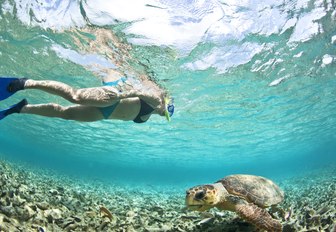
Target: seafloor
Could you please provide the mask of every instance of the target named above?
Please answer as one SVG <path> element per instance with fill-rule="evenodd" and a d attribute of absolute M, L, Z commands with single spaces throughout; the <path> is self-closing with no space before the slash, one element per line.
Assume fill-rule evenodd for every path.
<path fill-rule="evenodd" d="M 53 175 L 45 171 L 32 172 L 20 166 L 0 161 L 0 231 L 10 232 L 21 231 L 27 232 L 32 231 L 42 232 L 47 231 L 164 231 L 233 231 L 258 231 L 253 226 L 245 222 L 233 213 L 214 210 L 205 213 L 189 212 L 184 209 L 184 189 L 179 192 L 167 191 L 150 188 L 142 190 L 114 185 L 107 186 L 96 181 L 91 183 L 81 183 L 77 180 Z M 270 210 L 273 216 L 282 222 L 284 231 L 329 231 L 334 232 L 336 228 L 336 170 L 329 172 L 317 173 L 306 176 L 292 178 L 278 183 L 284 189 L 286 196 L 285 201 L 276 208 Z"/>

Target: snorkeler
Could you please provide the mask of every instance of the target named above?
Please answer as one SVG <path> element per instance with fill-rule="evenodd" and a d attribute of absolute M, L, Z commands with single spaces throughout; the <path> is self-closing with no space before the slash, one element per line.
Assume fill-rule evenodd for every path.
<path fill-rule="evenodd" d="M 76 105 L 62 106 L 54 103 L 44 104 L 28 104 L 27 100 L 25 99 L 7 109 L 0 111 L 0 120 L 9 115 L 15 113 L 34 114 L 49 117 L 55 117 L 70 120 L 89 122 L 105 119 L 115 119 L 127 121 L 133 120 L 136 123 L 142 123 L 147 121 L 152 114 L 157 114 L 165 117 L 169 121 L 174 112 L 174 106 L 172 98 L 168 98 L 167 93 L 159 88 L 147 88 L 146 91 L 142 91 L 138 88 L 130 87 L 129 80 L 123 77 L 107 82 L 103 81 L 104 86 L 91 88 L 76 89 L 64 83 L 50 80 L 40 81 L 24 78 L 0 77 L 0 101 L 9 97 L 18 91 L 28 89 L 36 89 L 60 96 Z"/>

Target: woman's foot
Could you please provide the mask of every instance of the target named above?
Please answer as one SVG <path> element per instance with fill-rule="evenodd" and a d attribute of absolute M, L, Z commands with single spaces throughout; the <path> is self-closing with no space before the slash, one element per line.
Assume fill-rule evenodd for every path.
<path fill-rule="evenodd" d="M 23 99 L 23 100 L 16 104 L 11 106 L 7 109 L 4 110 L 0 110 L 0 120 L 11 114 L 16 113 L 20 113 L 22 108 L 28 104 L 27 100 L 25 99 Z"/>
<path fill-rule="evenodd" d="M 7 88 L 8 92 L 14 93 L 20 90 L 23 90 L 24 88 L 25 82 L 29 79 L 25 78 L 17 78 L 10 82 Z"/>
<path fill-rule="evenodd" d="M 0 77 L 0 101 L 6 99 L 12 95 L 16 92 L 20 90 L 24 89 L 25 82 L 27 81 L 27 78 L 23 78 L 7 77 Z"/>

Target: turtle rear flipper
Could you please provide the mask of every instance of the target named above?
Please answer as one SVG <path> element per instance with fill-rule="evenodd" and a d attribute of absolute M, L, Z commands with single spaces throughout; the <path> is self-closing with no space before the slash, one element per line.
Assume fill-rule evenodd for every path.
<path fill-rule="evenodd" d="M 236 206 L 236 211 L 242 218 L 258 227 L 260 229 L 266 230 L 269 232 L 281 232 L 282 230 L 282 226 L 277 220 L 273 219 L 269 213 L 264 209 L 260 208 L 257 206 L 251 203 L 247 204 L 240 204 Z"/>

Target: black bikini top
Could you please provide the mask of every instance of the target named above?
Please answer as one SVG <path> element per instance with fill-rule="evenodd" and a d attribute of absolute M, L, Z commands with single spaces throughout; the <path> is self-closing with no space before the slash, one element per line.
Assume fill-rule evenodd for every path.
<path fill-rule="evenodd" d="M 138 114 L 133 121 L 136 123 L 143 123 L 147 121 L 148 119 L 144 121 L 144 120 L 141 119 L 142 116 L 147 115 L 153 112 L 154 110 L 153 108 L 144 101 L 141 98 L 140 100 L 140 110 Z"/>

